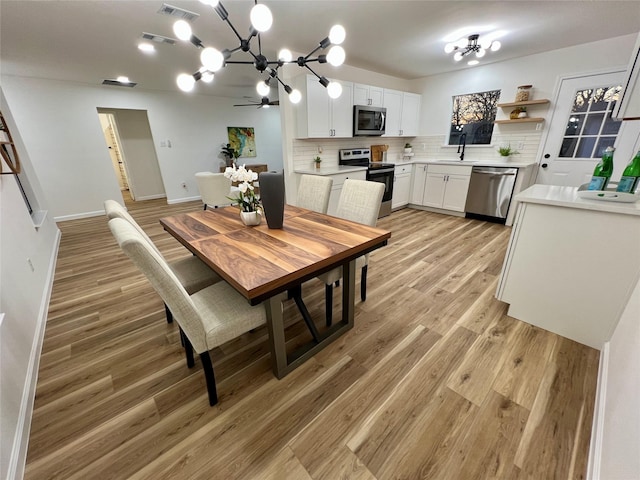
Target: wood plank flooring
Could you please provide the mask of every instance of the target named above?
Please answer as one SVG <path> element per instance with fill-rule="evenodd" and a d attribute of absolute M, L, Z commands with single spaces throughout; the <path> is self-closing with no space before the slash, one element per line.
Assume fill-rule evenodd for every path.
<path fill-rule="evenodd" d="M 506 316 L 506 305 L 493 298 L 510 232 L 505 226 L 404 208 L 379 221 L 378 226 L 393 231 L 388 245 L 370 255 L 367 302 L 356 302 L 355 328 L 280 381 L 272 375 L 264 327 L 211 351 L 218 382 L 219 404 L 209 408 L 203 373 L 198 359 L 194 369 L 187 369 L 176 326 L 165 323 L 163 302 L 114 243 L 104 216 L 61 223 L 62 237 L 42 353 L 26 469 L 26 479 L 289 479 L 293 480 L 474 479 L 585 479 L 594 405 L 599 352 Z M 128 203 L 129 210 L 169 260 L 190 254 L 158 224 L 159 217 L 201 208 L 198 202 L 168 206 L 163 199 Z M 324 287 L 318 280 L 305 283 L 302 294 L 320 330 L 324 320 Z M 292 301 L 285 306 L 288 342 L 292 349 L 310 336 Z M 335 292 L 334 316 L 339 314 L 339 293 Z"/>

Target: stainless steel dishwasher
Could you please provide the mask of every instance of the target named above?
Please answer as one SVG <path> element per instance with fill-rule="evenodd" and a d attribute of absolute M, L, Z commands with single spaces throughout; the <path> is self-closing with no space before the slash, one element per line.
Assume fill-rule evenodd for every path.
<path fill-rule="evenodd" d="M 472 168 L 470 182 L 466 201 L 465 210 L 468 217 L 474 216 L 504 223 L 506 219 L 516 178 L 518 172 L 518 168 L 504 167 L 482 167 L 478 166 Z"/>

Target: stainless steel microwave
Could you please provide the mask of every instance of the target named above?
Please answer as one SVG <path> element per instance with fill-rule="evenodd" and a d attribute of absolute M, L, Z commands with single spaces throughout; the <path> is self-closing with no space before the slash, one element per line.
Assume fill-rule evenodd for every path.
<path fill-rule="evenodd" d="M 382 107 L 377 107 L 356 105 L 354 106 L 353 123 L 353 136 L 379 136 L 385 134 L 386 114 L 386 108 Z"/>

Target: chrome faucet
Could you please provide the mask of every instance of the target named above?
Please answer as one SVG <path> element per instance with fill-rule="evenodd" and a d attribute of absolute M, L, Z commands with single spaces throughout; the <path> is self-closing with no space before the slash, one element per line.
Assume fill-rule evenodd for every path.
<path fill-rule="evenodd" d="M 462 133 L 459 139 L 459 143 L 457 153 L 461 154 L 460 155 L 460 161 L 464 161 L 464 155 L 466 143 L 466 138 L 467 134 L 466 133 Z M 462 152 L 461 150 L 462 147 Z"/>

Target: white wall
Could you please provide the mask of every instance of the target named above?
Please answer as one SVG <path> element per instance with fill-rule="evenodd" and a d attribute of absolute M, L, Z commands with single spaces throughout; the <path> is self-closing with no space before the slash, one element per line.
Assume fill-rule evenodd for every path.
<path fill-rule="evenodd" d="M 98 117 L 97 108 L 133 109 L 146 111 L 155 145 L 165 191 L 169 203 L 199 197 L 193 174 L 199 171 L 218 169 L 220 145 L 227 142 L 227 126 L 255 127 L 257 158 L 247 159 L 248 163 L 267 163 L 270 169 L 282 169 L 282 148 L 278 108 L 262 109 L 232 106 L 237 100 L 203 95 L 146 91 L 119 87 L 95 86 L 21 77 L 2 76 L 2 84 L 5 95 L 49 202 L 50 210 L 56 219 L 64 219 L 101 214 L 103 210 L 103 201 L 108 198 L 119 198 L 120 192 L 107 150 Z M 171 148 L 160 147 L 160 141 L 171 140 Z M 187 190 L 181 187 L 181 182 L 186 182 Z"/>
<path fill-rule="evenodd" d="M 594 457 L 599 456 L 599 468 L 591 478 L 595 479 L 637 480 L 640 476 L 640 409 L 638 403 L 640 396 L 640 283 L 639 281 L 607 347 L 608 355 L 604 370 L 599 376 L 605 382 L 598 387 L 603 390 L 601 397 L 605 400 L 601 404 L 602 409 L 595 413 L 604 417 L 600 421 L 603 427 L 599 437 L 602 442 L 601 452 L 596 451 Z"/>
<path fill-rule="evenodd" d="M 6 314 L 0 329 L 0 478 L 20 478 L 26 456 L 26 450 L 40 353 L 59 239 L 59 230 L 49 215 L 38 230 L 34 227 L 13 175 L 1 175 L 0 180 L 0 311 Z M 33 189 L 38 196 L 38 202 L 41 208 L 46 208 L 46 202 L 24 148 L 23 140 L 0 89 L 0 108 L 16 143 L 23 168 Z M 31 259 L 33 271 L 26 260 Z"/>

